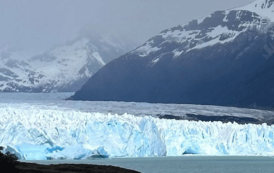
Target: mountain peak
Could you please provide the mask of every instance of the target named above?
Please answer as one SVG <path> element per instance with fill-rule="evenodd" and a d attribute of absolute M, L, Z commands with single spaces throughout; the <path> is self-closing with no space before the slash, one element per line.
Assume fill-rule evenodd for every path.
<path fill-rule="evenodd" d="M 245 10 L 257 13 L 258 15 L 269 18 L 270 20 L 274 21 L 274 0 L 257 0 L 248 5 L 235 9 L 233 10 Z"/>
<path fill-rule="evenodd" d="M 273 5 L 274 4 L 274 0 L 256 0 L 258 1 L 254 1 L 253 3 L 255 6 L 255 7 L 263 9 L 273 8 L 272 4 Z"/>

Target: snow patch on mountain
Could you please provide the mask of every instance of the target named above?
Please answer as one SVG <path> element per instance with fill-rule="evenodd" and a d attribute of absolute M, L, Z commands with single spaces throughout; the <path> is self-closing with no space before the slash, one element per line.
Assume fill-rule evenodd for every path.
<path fill-rule="evenodd" d="M 245 31 L 243 31 L 239 32 L 231 30 L 230 31 L 227 27 L 223 27 L 219 25 L 211 30 L 211 31 L 207 33 L 205 37 L 209 38 L 211 40 L 206 42 L 201 42 L 199 43 L 195 46 L 190 49 L 189 48 L 186 52 L 196 49 L 201 49 L 206 47 L 215 45 L 216 44 L 223 44 L 229 42 L 233 40 L 240 34 Z M 225 35 L 226 37 L 226 39 L 222 40 L 221 37 Z"/>
<path fill-rule="evenodd" d="M 154 41 L 152 40 L 149 41 L 147 41 L 144 45 L 140 47 L 135 50 L 137 52 L 139 52 L 139 56 L 142 57 L 144 57 L 150 54 L 151 53 L 155 52 L 161 49 L 157 47 L 153 47 L 153 45 Z"/>

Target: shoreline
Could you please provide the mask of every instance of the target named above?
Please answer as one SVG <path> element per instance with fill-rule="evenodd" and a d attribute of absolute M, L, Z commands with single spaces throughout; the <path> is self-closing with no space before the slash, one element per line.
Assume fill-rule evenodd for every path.
<path fill-rule="evenodd" d="M 101 172 L 108 173 L 140 173 L 140 172 L 133 170 L 128 169 L 115 166 L 98 165 L 90 164 L 52 164 L 48 165 L 33 163 L 21 162 L 17 162 L 19 163 L 16 165 L 17 171 L 12 173 L 63 173 L 80 172 L 84 173 L 86 172 L 103 173 Z"/>

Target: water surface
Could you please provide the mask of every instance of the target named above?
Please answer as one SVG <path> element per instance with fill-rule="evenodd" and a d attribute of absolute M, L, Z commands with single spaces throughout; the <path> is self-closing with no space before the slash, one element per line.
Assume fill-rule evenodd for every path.
<path fill-rule="evenodd" d="M 225 156 L 218 156 L 214 157 L 204 156 L 186 156 L 184 157 L 165 157 L 143 158 L 120 158 L 110 159 L 88 160 L 81 160 L 77 161 L 69 160 L 47 161 L 29 161 L 44 164 L 56 164 L 63 163 L 86 164 L 109 165 L 117 166 L 130 169 L 139 171 L 142 173 L 274 173 L 274 158 L 270 157 L 247 157 Z"/>

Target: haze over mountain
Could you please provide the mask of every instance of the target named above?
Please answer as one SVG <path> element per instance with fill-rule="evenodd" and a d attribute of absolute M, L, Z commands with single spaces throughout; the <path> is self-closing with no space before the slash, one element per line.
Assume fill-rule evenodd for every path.
<path fill-rule="evenodd" d="M 106 65 L 93 76 L 90 79 L 72 98 L 76 100 L 129 101 L 144 102 L 179 103 L 206 104 L 237 106 L 249 107 L 252 106 L 274 107 L 274 27 L 273 23 L 274 19 L 274 0 L 258 0 L 246 6 L 222 11 L 217 11 L 202 19 L 192 21 L 185 25 L 181 25 L 165 30 L 150 39 L 141 46 Z"/>
<path fill-rule="evenodd" d="M 232 0 L 228 1 L 224 0 L 183 0 L 173 0 L 171 4 L 169 0 L 114 0 L 110 1 L 94 0 L 43 0 L 39 1 L 35 0 L 0 0 L 0 19 L 1 23 L 0 32 L 0 46 L 3 42 L 10 47 L 14 46 L 28 52 L 31 56 L 42 53 L 56 45 L 62 44 L 68 40 L 77 36 L 79 31 L 84 27 L 88 27 L 90 31 L 97 32 L 110 35 L 114 33 L 120 34 L 120 39 L 134 40 L 140 45 L 149 38 L 164 29 L 206 15 L 217 9 L 221 9 L 232 8 L 252 1 L 254 0 Z"/>
<path fill-rule="evenodd" d="M 44 92 L 67 91 L 76 91 L 96 72 L 107 63 L 134 48 L 135 44 L 131 41 L 125 40 L 122 41 L 112 35 L 102 35 L 84 30 L 76 38 L 64 44 L 55 47 L 41 54 L 35 56 L 22 59 L 23 51 L 5 46 L 0 47 L 0 91 L 11 92 Z"/>

